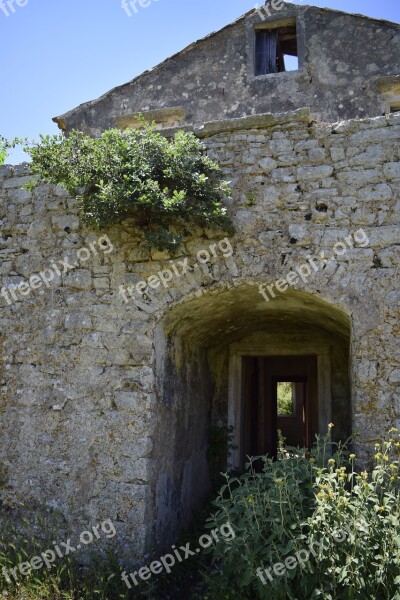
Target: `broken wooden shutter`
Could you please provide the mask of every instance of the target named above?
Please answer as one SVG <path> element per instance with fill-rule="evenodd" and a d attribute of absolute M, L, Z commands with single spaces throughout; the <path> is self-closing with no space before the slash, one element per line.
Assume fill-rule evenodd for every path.
<path fill-rule="evenodd" d="M 261 75 L 278 72 L 277 57 L 278 30 L 261 30 L 256 32 L 256 60 L 255 75 Z"/>

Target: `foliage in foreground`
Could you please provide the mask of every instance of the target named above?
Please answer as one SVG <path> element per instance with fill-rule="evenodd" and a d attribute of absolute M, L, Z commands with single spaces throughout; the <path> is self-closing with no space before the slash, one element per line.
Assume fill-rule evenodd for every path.
<path fill-rule="evenodd" d="M 44 549 L 53 547 L 52 540 L 59 539 L 60 534 L 58 525 L 48 518 L 41 518 L 35 523 L 29 522 L 19 514 L 7 519 L 9 511 L 0 513 L 0 599 L 15 600 L 174 600 L 178 598 L 185 600 L 193 597 L 194 590 L 201 582 L 199 567 L 209 562 L 208 557 L 195 556 L 193 560 L 177 563 L 170 574 L 163 573 L 147 581 L 139 581 L 139 586 L 128 589 L 121 577 L 121 572 L 124 568 L 111 548 L 106 554 L 95 547 L 55 560 L 48 568 L 44 567 L 38 570 L 32 570 L 23 576 L 17 568 L 17 583 L 10 570 L 32 560 L 33 556 L 40 556 Z M 192 531 L 182 533 L 181 543 L 186 544 L 189 540 L 194 545 L 200 534 L 204 532 L 204 520 L 209 511 L 204 508 L 204 513 L 194 525 Z M 130 559 L 137 558 L 133 548 Z M 147 555 L 142 561 L 146 564 L 150 563 Z"/>
<path fill-rule="evenodd" d="M 8 139 L 0 135 L 0 165 L 3 165 L 9 153 L 9 150 L 14 148 L 18 145 L 24 145 L 27 143 L 27 139 L 15 138 L 12 140 L 8 140 Z"/>
<path fill-rule="evenodd" d="M 0 531 L 0 593 L 5 590 L 7 600 L 140 600 L 174 600 L 178 598 L 196 600 L 310 600 L 319 598 L 325 600 L 400 600 L 400 497 L 398 483 L 400 435 L 392 429 L 388 439 L 377 446 L 373 473 L 356 472 L 356 457 L 343 446 L 332 444 L 329 435 L 319 440 L 311 452 L 281 446 L 278 460 L 274 462 L 263 456 L 264 472 L 255 472 L 250 463 L 246 473 L 239 477 L 229 477 L 214 502 L 218 511 L 207 521 L 210 529 L 218 528 L 229 522 L 237 535 L 234 539 L 216 544 L 207 556 L 199 555 L 176 566 L 171 574 L 155 578 L 129 591 L 121 581 L 118 562 L 112 554 L 97 562 L 94 556 L 89 570 L 65 557 L 50 569 L 42 569 L 21 580 L 19 585 L 7 585 L 1 574 L 3 565 L 7 568 L 38 554 L 43 545 L 35 538 L 9 542 L 10 531 Z M 279 575 L 274 573 L 273 566 L 291 559 L 298 561 L 294 568 L 287 568 Z M 199 522 L 197 530 L 192 532 L 193 544 L 204 530 Z M 198 579 L 198 568 L 203 569 L 203 584 Z M 187 531 L 182 539 L 184 544 L 189 540 Z M 263 576 L 265 585 L 257 574 L 257 568 Z M 264 570 L 271 568 L 271 580 Z"/>
<path fill-rule="evenodd" d="M 0 165 L 4 164 L 5 160 L 7 156 L 7 152 L 4 141 L 0 137 Z"/>
<path fill-rule="evenodd" d="M 10 527 L 0 528 L 0 597 L 9 600 L 71 600 L 92 599 L 107 600 L 116 599 L 124 600 L 128 598 L 119 579 L 116 575 L 119 571 L 118 565 L 114 556 L 110 554 L 101 558 L 93 553 L 91 567 L 85 568 L 76 560 L 66 557 L 52 564 L 50 569 L 44 567 L 39 570 L 33 570 L 24 576 L 17 570 L 17 581 L 9 571 L 14 568 L 31 560 L 33 556 L 40 556 L 43 549 L 49 546 L 33 533 L 23 533 L 20 528 Z"/>
<path fill-rule="evenodd" d="M 150 245 L 161 250 L 175 251 L 191 225 L 232 231 L 232 227 L 221 201 L 229 192 L 228 183 L 221 180 L 221 170 L 217 164 L 206 156 L 204 144 L 191 133 L 179 131 L 170 142 L 150 124 L 140 129 L 120 130 L 112 129 L 105 132 L 98 138 L 93 138 L 75 130 L 66 138 L 59 136 L 41 136 L 40 142 L 27 149 L 32 159 L 31 168 L 44 182 L 59 184 L 77 198 L 87 224 L 98 227 L 106 227 L 131 217 L 144 232 Z"/>
<path fill-rule="evenodd" d="M 385 600 L 400 599 L 400 495 L 398 483 L 400 435 L 392 429 L 388 440 L 377 445 L 372 475 L 365 472 L 357 473 L 355 467 L 356 457 L 346 451 L 346 446 L 332 445 L 329 434 L 317 442 L 311 453 L 281 446 L 278 460 L 274 462 L 263 456 L 264 471 L 256 474 L 249 463 L 247 472 L 239 477 L 226 477 L 226 483 L 221 489 L 214 503 L 218 510 L 209 520 L 209 527 L 218 527 L 229 520 L 236 533 L 236 538 L 228 544 L 218 544 L 212 551 L 218 580 L 207 575 L 210 592 L 208 598 L 212 599 L 219 589 L 225 590 L 226 599 L 242 598 L 307 600 L 318 598 L 329 600 L 375 599 Z M 282 562 L 284 567 L 276 567 L 277 573 L 272 568 Z M 264 571 L 270 567 L 269 576 Z"/>

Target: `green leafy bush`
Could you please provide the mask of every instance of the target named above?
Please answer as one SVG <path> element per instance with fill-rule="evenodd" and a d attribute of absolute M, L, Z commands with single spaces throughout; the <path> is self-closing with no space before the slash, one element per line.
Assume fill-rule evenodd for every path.
<path fill-rule="evenodd" d="M 188 227 L 195 225 L 232 231 L 232 227 L 221 201 L 229 192 L 228 183 L 221 180 L 221 171 L 218 165 L 206 156 L 204 144 L 192 134 L 179 131 L 170 142 L 150 124 L 141 129 L 132 129 L 125 131 L 112 129 L 105 132 L 98 138 L 93 138 L 74 130 L 66 139 L 61 136 L 41 137 L 40 142 L 27 149 L 32 159 L 32 172 L 39 175 L 43 181 L 60 185 L 77 197 L 86 223 L 98 227 L 104 227 L 120 222 L 129 217 L 145 231 L 145 236 L 151 246 L 172 251 L 178 247 Z"/>
<path fill-rule="evenodd" d="M 363 472 L 357 473 L 355 469 L 356 455 L 350 455 L 351 466 L 347 469 L 344 465 L 331 463 L 327 469 L 317 473 L 316 480 L 317 491 L 316 496 L 317 506 L 312 516 L 307 523 L 309 530 L 308 536 L 310 540 L 325 538 L 324 546 L 317 558 L 317 568 L 311 580 L 320 592 L 320 597 L 347 599 L 359 598 L 378 599 L 400 599 L 400 494 L 398 484 L 400 437 L 395 430 L 391 430 L 389 439 L 377 445 L 372 473 Z M 331 534 L 332 530 L 338 526 L 347 533 L 344 540 L 338 543 Z"/>
<path fill-rule="evenodd" d="M 217 594 L 217 587 L 225 592 L 227 598 L 310 600 L 314 598 L 346 600 L 354 599 L 373 600 L 398 600 L 400 596 L 400 494 L 398 484 L 400 437 L 393 429 L 388 440 L 379 445 L 372 474 L 355 472 L 356 457 L 347 451 L 346 446 L 332 444 L 329 433 L 322 439 L 318 438 L 311 452 L 285 447 L 282 443 L 276 462 L 262 456 L 264 467 L 262 473 L 255 473 L 250 462 L 245 474 L 239 477 L 226 477 L 226 483 L 221 489 L 214 503 L 218 510 L 208 521 L 208 527 L 213 528 L 229 521 L 237 536 L 230 543 L 216 544 L 211 550 L 215 569 L 220 576 L 218 581 L 208 576 L 207 581 L 210 588 L 209 599 Z"/>
<path fill-rule="evenodd" d="M 9 150 L 14 148 L 18 145 L 26 145 L 28 140 L 20 138 L 14 138 L 13 140 L 9 140 L 6 138 L 0 135 L 0 165 L 4 164 L 9 152 Z"/>
<path fill-rule="evenodd" d="M 129 594 L 119 575 L 120 568 L 113 552 L 101 554 L 87 548 L 85 553 L 65 556 L 51 563 L 49 569 L 45 565 L 37 570 L 27 568 L 33 557 L 38 557 L 49 548 L 53 548 L 53 541 L 59 535 L 57 521 L 52 522 L 49 514 L 29 520 L 18 511 L 14 511 L 3 507 L 0 513 L 0 597 L 9 600 L 112 600 L 135 600 L 141 596 L 134 597 Z M 24 565 L 24 574 L 20 571 Z"/>
<path fill-rule="evenodd" d="M 1 137 L 0 139 L 0 165 L 4 164 L 5 160 L 7 156 L 7 152 L 4 141 Z"/>

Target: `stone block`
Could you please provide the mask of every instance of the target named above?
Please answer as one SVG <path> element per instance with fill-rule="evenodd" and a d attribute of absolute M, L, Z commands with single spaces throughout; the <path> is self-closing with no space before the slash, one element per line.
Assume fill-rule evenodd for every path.
<path fill-rule="evenodd" d="M 392 162 L 390 163 L 386 163 L 383 167 L 383 172 L 386 177 L 391 180 L 394 179 L 399 179 L 400 181 L 400 162 Z"/>
<path fill-rule="evenodd" d="M 66 329 L 90 330 L 91 330 L 93 325 L 90 316 L 78 313 L 69 313 L 65 318 L 64 325 Z"/>
<path fill-rule="evenodd" d="M 129 459 L 120 459 L 119 463 L 123 470 L 122 474 L 122 478 L 125 483 L 137 483 L 140 481 L 147 482 L 150 478 L 151 469 L 152 465 L 152 460 L 149 458 L 136 458 L 132 457 Z"/>
<path fill-rule="evenodd" d="M 335 162 L 343 161 L 345 158 L 345 151 L 343 147 L 331 147 L 330 149 L 330 153 L 332 161 Z"/>
<path fill-rule="evenodd" d="M 146 408 L 146 398 L 141 394 L 136 392 L 130 391 L 119 391 L 114 393 L 114 398 L 115 404 L 119 410 L 126 410 L 134 412 L 143 412 Z"/>
<path fill-rule="evenodd" d="M 8 197 L 10 201 L 15 203 L 18 204 L 25 204 L 25 203 L 30 201 L 32 197 L 32 193 L 29 191 L 24 189 L 18 188 L 14 187 L 16 188 L 10 188 L 8 192 Z"/>
<path fill-rule="evenodd" d="M 349 137 L 348 141 L 349 145 L 357 146 L 358 147 L 364 144 L 369 144 L 384 143 L 390 140 L 398 140 L 400 136 L 400 126 L 396 126 L 394 127 L 384 127 L 377 129 L 368 129 L 355 133 Z"/>
<path fill-rule="evenodd" d="M 377 169 L 360 169 L 362 168 L 352 169 L 346 168 L 346 169 L 339 171 L 336 176 L 339 181 L 349 187 L 346 193 L 352 194 L 353 192 L 352 186 L 359 187 L 364 186 L 368 184 L 377 183 L 382 180 L 382 172 Z"/>
<path fill-rule="evenodd" d="M 52 217 L 52 226 L 55 231 L 77 231 L 80 226 L 80 221 L 78 216 L 74 215 L 56 215 Z"/>
<path fill-rule="evenodd" d="M 321 166 L 297 167 L 297 179 L 300 181 L 318 180 L 323 179 L 330 177 L 333 173 L 333 167 L 328 165 Z"/>
<path fill-rule="evenodd" d="M 310 161 L 311 162 L 315 163 L 315 162 L 319 163 L 323 163 L 326 159 L 326 151 L 322 148 L 313 148 L 308 151 L 308 157 Z"/>
<path fill-rule="evenodd" d="M 63 277 L 65 286 L 79 290 L 90 290 L 93 285 L 92 273 L 88 270 L 81 269 L 77 269 L 73 271 L 70 271 Z"/>
<path fill-rule="evenodd" d="M 20 188 L 27 183 L 31 181 L 34 177 L 32 176 L 24 176 L 20 177 L 13 177 L 5 180 L 3 184 L 3 188 L 6 189 L 11 189 Z"/>
<path fill-rule="evenodd" d="M 387 226 L 385 227 L 373 228 L 369 228 L 367 232 L 370 240 L 370 247 L 375 247 L 375 248 L 391 246 L 399 244 L 400 239 L 399 228 L 395 226 Z"/>
<path fill-rule="evenodd" d="M 357 190 L 357 195 L 367 202 L 373 201 L 377 201 L 379 202 L 387 200 L 391 200 L 393 194 L 392 190 L 390 186 L 386 184 L 378 184 L 364 187 Z"/>
<path fill-rule="evenodd" d="M 259 159 L 258 164 L 261 170 L 266 173 L 269 173 L 274 170 L 277 166 L 277 162 L 274 160 L 270 158 L 264 158 L 260 160 Z"/>

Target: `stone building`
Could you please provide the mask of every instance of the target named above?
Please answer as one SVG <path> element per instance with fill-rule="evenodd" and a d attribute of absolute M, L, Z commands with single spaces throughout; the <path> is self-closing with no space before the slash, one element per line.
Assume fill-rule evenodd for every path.
<path fill-rule="evenodd" d="M 133 540 L 139 554 L 146 548 L 172 544 L 182 526 L 188 525 L 207 492 L 213 469 L 243 468 L 246 455 L 275 450 L 278 425 L 292 443 L 307 444 L 333 421 L 337 439 L 358 431 L 356 452 L 367 463 L 367 447 L 400 421 L 398 327 L 399 305 L 400 75 L 400 26 L 338 11 L 275 2 L 253 11 L 130 82 L 54 120 L 67 132 L 76 128 L 94 135 L 110 127 L 139 126 L 139 112 L 170 135 L 177 127 L 193 131 L 204 141 L 210 156 L 220 161 L 233 193 L 226 203 L 237 230 L 230 238 L 207 230 L 194 231 L 184 242 L 181 257 L 147 250 L 142 233 L 129 223 L 99 233 L 82 226 L 74 199 L 57 186 L 41 185 L 32 192 L 20 188 L 30 177 L 26 166 L 0 167 L 1 279 L 0 342 L 0 498 L 8 505 L 23 500 L 33 506 L 44 505 L 61 511 L 70 531 L 80 531 L 87 523 L 112 518 L 120 538 Z M 289 410 L 279 407 L 283 383 L 291 390 Z M 230 448 L 221 439 L 228 426 L 234 428 Z"/>

